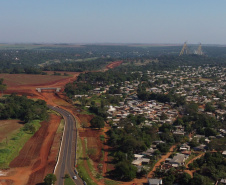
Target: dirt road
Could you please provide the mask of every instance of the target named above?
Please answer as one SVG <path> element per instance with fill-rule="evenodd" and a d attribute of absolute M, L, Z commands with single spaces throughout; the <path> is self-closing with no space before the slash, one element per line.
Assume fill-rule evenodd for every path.
<path fill-rule="evenodd" d="M 188 162 L 185 166 L 187 170 L 184 170 L 184 172 L 189 173 L 187 174 L 191 175 L 192 179 L 193 177 L 193 173 L 197 170 L 188 170 L 188 165 L 190 164 L 197 159 L 203 156 L 205 153 L 204 152 L 200 154 Z"/>

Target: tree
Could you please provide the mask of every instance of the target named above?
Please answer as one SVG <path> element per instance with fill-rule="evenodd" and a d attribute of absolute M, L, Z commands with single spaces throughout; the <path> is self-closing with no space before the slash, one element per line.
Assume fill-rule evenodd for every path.
<path fill-rule="evenodd" d="M 197 104 L 192 102 L 192 103 L 186 105 L 185 108 L 185 114 L 192 116 L 195 116 L 197 114 L 198 110 L 198 105 Z"/>
<path fill-rule="evenodd" d="M 0 80 L 0 90 L 3 96 L 3 92 L 7 89 L 7 85 L 5 84 L 3 84 L 4 79 L 2 77 Z"/>
<path fill-rule="evenodd" d="M 92 127 L 96 128 L 100 128 L 99 129 L 104 127 L 105 125 L 104 119 L 103 118 L 99 116 L 95 116 L 91 121 L 92 122 L 90 122 Z"/>
<path fill-rule="evenodd" d="M 167 153 L 169 150 L 169 145 L 165 143 L 161 143 L 157 145 L 157 149 L 158 148 L 160 152 L 165 153 Z"/>
<path fill-rule="evenodd" d="M 172 124 L 175 125 L 184 125 L 184 123 L 182 119 L 181 118 L 177 118 L 177 120 Z"/>
<path fill-rule="evenodd" d="M 212 103 L 208 102 L 205 106 L 205 111 L 210 112 L 214 112 L 215 110 L 215 109 L 212 105 Z"/>
<path fill-rule="evenodd" d="M 163 184 L 166 185 L 173 185 L 175 178 L 176 177 L 172 174 L 170 175 L 169 175 L 163 178 Z"/>
<path fill-rule="evenodd" d="M 205 136 L 209 137 L 207 136 L 216 136 L 217 134 L 216 130 L 213 129 L 208 127 L 204 129 L 205 135 Z"/>
<path fill-rule="evenodd" d="M 115 170 L 117 178 L 121 179 L 122 180 L 129 181 L 133 180 L 136 176 L 137 167 L 136 169 L 136 167 L 132 165 L 130 161 L 125 161 L 127 160 L 123 161 L 122 161 L 117 164 L 116 163 Z"/>
<path fill-rule="evenodd" d="M 190 146 L 193 147 L 197 147 L 199 144 L 197 138 L 193 138 L 189 143 Z"/>
<path fill-rule="evenodd" d="M 218 105 L 218 108 L 221 109 L 225 109 L 225 104 L 222 102 L 221 101 Z"/>
<path fill-rule="evenodd" d="M 44 184 L 47 185 L 52 185 L 53 184 L 54 185 L 57 179 L 55 175 L 56 174 L 47 174 L 44 179 Z"/>
<path fill-rule="evenodd" d="M 185 173 L 184 173 L 180 175 L 179 180 L 179 184 L 184 185 L 189 185 L 191 178 L 191 176 L 189 174 Z"/>
<path fill-rule="evenodd" d="M 70 175 L 69 174 L 65 174 L 64 178 L 70 178 Z"/>
<path fill-rule="evenodd" d="M 166 120 L 168 117 L 163 111 L 160 117 L 161 120 Z"/>

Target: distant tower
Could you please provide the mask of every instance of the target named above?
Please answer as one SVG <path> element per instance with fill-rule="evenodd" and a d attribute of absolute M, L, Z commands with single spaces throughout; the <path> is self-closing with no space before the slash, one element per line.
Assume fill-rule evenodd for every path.
<path fill-rule="evenodd" d="M 187 43 L 185 42 L 181 51 L 179 55 L 180 56 L 185 54 L 189 54 L 189 49 L 188 51 Z"/>
<path fill-rule="evenodd" d="M 199 55 L 203 55 L 204 54 L 202 50 L 202 46 L 200 42 L 198 49 L 195 51 L 195 54 Z"/>

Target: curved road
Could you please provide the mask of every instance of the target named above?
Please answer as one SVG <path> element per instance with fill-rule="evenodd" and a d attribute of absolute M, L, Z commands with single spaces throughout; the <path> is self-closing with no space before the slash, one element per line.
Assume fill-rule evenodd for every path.
<path fill-rule="evenodd" d="M 71 176 L 69 177 L 77 176 L 77 179 L 73 179 L 74 182 L 78 185 L 83 185 L 83 182 L 81 178 L 77 175 L 76 176 L 74 165 L 75 167 L 76 152 L 77 134 L 74 135 L 76 128 L 76 124 L 73 115 L 67 111 L 58 107 L 48 106 L 51 109 L 61 114 L 65 120 L 64 133 L 62 138 L 61 149 L 59 153 L 59 158 L 55 169 L 54 172 L 57 178 L 56 185 L 64 185 L 64 180 L 63 178 L 66 172 L 67 173 Z M 74 159 L 73 155 L 74 153 L 75 157 Z"/>

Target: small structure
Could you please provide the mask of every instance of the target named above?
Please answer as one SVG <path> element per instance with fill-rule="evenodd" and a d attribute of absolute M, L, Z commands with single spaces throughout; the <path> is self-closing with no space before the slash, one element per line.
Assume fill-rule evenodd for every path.
<path fill-rule="evenodd" d="M 162 179 L 153 179 L 149 178 L 148 181 L 148 185 L 162 185 Z"/>
<path fill-rule="evenodd" d="M 226 184 L 226 179 L 221 179 L 220 182 L 222 184 Z"/>
<path fill-rule="evenodd" d="M 185 143 L 181 145 L 179 150 L 184 151 L 190 151 L 190 146 L 187 144 Z"/>
<path fill-rule="evenodd" d="M 43 90 L 56 90 L 56 92 L 60 92 L 61 88 L 57 87 L 48 87 L 44 88 L 36 88 L 37 91 L 40 92 Z"/>
<path fill-rule="evenodd" d="M 134 160 L 132 162 L 133 165 L 138 166 L 145 165 L 149 164 L 150 160 L 151 159 L 145 158 L 144 159 L 144 155 L 134 154 Z"/>
<path fill-rule="evenodd" d="M 74 95 L 75 98 L 88 97 L 88 95 Z"/>

